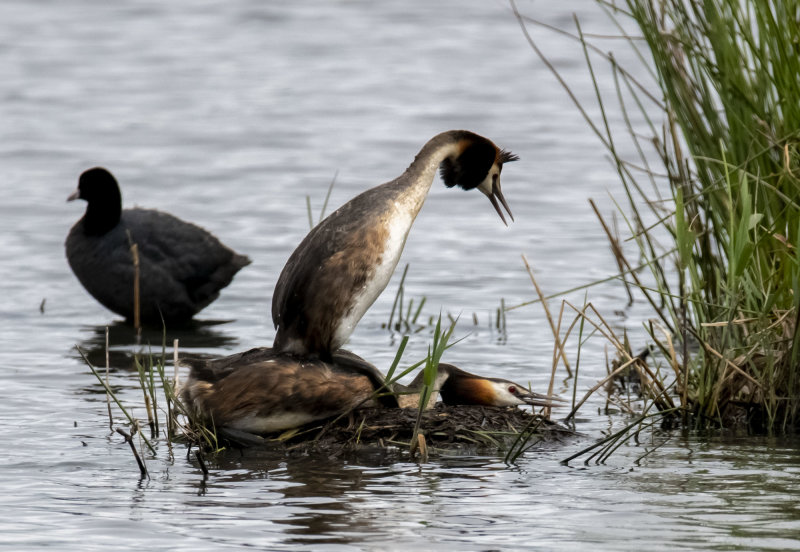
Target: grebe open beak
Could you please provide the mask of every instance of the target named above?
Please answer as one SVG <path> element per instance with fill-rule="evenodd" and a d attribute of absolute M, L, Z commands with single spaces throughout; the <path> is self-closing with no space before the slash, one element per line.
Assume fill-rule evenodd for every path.
<path fill-rule="evenodd" d="M 504 197 L 500 186 L 499 179 L 496 179 L 492 184 L 491 192 L 486 194 L 495 209 L 506 226 L 508 225 L 498 202 L 498 198 L 513 222 L 514 218 Z"/>
<path fill-rule="evenodd" d="M 533 406 L 548 407 L 555 407 L 562 406 L 556 403 L 568 402 L 561 398 L 556 396 L 549 396 L 531 392 L 520 389 L 515 396 L 525 403 Z"/>
<path fill-rule="evenodd" d="M 501 208 L 501 203 L 513 222 L 514 218 L 506 201 L 501 190 L 499 173 L 490 173 L 478 187 L 481 192 L 488 197 L 493 206 L 503 222 L 507 227 L 508 224 Z"/>

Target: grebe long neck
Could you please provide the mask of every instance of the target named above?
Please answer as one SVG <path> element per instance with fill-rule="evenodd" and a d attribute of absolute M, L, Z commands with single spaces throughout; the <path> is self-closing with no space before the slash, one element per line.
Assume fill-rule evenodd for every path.
<path fill-rule="evenodd" d="M 498 210 L 496 196 L 505 204 L 500 192 L 499 177 L 503 161 L 513 160 L 513 156 L 499 149 L 487 139 L 465 130 L 454 130 L 438 134 L 425 144 L 405 171 L 397 178 L 363 192 L 343 205 L 314 227 L 293 252 L 281 273 L 273 295 L 272 316 L 276 328 L 275 349 L 282 352 L 329 360 L 333 352 L 345 343 L 363 315 L 388 284 L 401 255 L 409 232 L 429 192 L 438 170 L 446 187 L 457 186 L 466 190 L 477 188 L 489 197 Z"/>
<path fill-rule="evenodd" d="M 426 143 L 409 166 L 399 178 L 394 181 L 406 188 L 407 192 L 403 194 L 415 218 L 427 197 L 439 167 L 446 158 L 457 156 L 462 148 L 460 144 L 462 139 L 459 135 L 460 131 L 447 131 L 436 136 Z"/>
<path fill-rule="evenodd" d="M 406 386 L 397 382 L 393 386 L 393 390 L 397 395 L 397 401 L 400 408 L 417 408 L 419 404 L 421 394 L 424 383 L 424 370 L 421 370 L 410 384 Z M 432 386 L 432 392 L 425 409 L 433 408 L 438 398 L 440 390 L 450 376 L 450 365 L 440 363 L 437 369 L 436 377 Z"/>
<path fill-rule="evenodd" d="M 366 311 L 370 307 L 387 285 L 398 263 L 411 228 L 428 194 L 439 167 L 449 157 L 457 156 L 459 152 L 459 138 L 451 131 L 436 136 L 424 145 L 411 164 L 399 178 L 369 191 L 353 201 L 360 206 L 355 209 L 366 209 L 363 219 L 366 223 L 361 229 L 357 255 L 347 266 L 351 276 L 361 270 L 364 274 L 363 283 L 352 291 L 343 314 L 336 323 L 328 349 L 334 350 L 345 343 Z M 373 210 L 381 198 L 386 202 L 383 207 Z M 296 351 L 306 345 L 300 340 L 294 347 Z M 375 243 L 374 251 L 368 252 L 368 243 Z M 331 286 L 324 285 L 326 291 Z"/>

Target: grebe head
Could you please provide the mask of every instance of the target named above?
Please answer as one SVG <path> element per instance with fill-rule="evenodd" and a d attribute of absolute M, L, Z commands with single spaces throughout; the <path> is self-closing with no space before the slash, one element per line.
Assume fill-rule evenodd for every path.
<path fill-rule="evenodd" d="M 458 131 L 458 154 L 454 157 L 447 158 L 441 165 L 440 171 L 442 179 L 447 187 L 459 186 L 467 191 L 476 188 L 487 196 L 503 222 L 508 225 L 500 207 L 501 203 L 513 222 L 514 218 L 502 193 L 500 182 L 500 175 L 504 163 L 515 161 L 520 158 L 508 151 L 500 149 L 491 141 L 483 137 L 468 131 Z"/>
<path fill-rule="evenodd" d="M 532 393 L 518 384 L 507 380 L 497 379 L 486 379 L 484 385 L 490 385 L 494 394 L 493 401 L 495 406 L 513 406 L 527 404 L 537 406 L 548 406 L 542 403 L 543 396 Z"/>
<path fill-rule="evenodd" d="M 452 365 L 439 363 L 439 371 L 448 373 L 439 391 L 442 400 L 446 405 L 467 404 L 490 406 L 514 406 L 526 404 L 536 406 L 553 406 L 553 401 L 561 401 L 562 399 L 530 392 L 524 386 L 508 380 L 497 378 L 488 378 L 466 372 Z"/>

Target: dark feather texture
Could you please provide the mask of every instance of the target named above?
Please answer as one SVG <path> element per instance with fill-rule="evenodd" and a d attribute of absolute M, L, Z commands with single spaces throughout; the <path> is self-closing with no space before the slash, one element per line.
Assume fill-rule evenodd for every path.
<path fill-rule="evenodd" d="M 484 180 L 496 159 L 498 150 L 494 144 L 488 140 L 477 135 L 461 138 L 464 145 L 460 155 L 454 159 L 449 158 L 444 160 L 440 167 L 440 176 L 447 187 L 458 186 L 465 190 L 470 190 L 475 188 Z"/>
<path fill-rule="evenodd" d="M 131 320 L 133 316 L 134 267 L 130 247 L 132 243 L 137 243 L 140 275 L 140 315 L 143 322 L 160 325 L 162 320 L 173 323 L 186 322 L 217 298 L 221 289 L 227 286 L 239 270 L 250 263 L 249 258 L 233 251 L 204 229 L 163 212 L 145 209 L 121 210 L 121 198 L 116 180 L 106 170 L 97 168 L 83 173 L 76 198 L 86 199 L 88 203 L 85 215 L 71 229 L 66 241 L 66 254 L 70 267 L 88 292 L 107 308 Z"/>

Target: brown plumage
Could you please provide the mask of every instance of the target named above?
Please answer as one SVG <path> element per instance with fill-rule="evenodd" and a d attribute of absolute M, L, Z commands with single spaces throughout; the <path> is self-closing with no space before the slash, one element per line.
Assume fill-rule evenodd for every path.
<path fill-rule="evenodd" d="M 265 348 L 260 348 L 214 360 L 199 360 L 185 359 L 180 363 L 191 368 L 188 379 L 181 391 L 182 401 L 199 415 L 217 427 L 259 434 L 280 431 L 336 416 L 362 406 L 417 407 L 422 383 L 422 374 L 408 386 L 393 384 L 392 389 L 395 394 L 374 394 L 384 383 L 383 375 L 371 364 L 354 354 L 341 350 L 337 351 L 330 362 L 314 359 L 304 359 Z M 525 404 L 548 406 L 560 399 L 527 392 L 524 387 L 506 380 L 480 377 L 443 362 L 439 367 L 430 406 L 434 403 L 437 389 L 445 404 L 508 406 Z"/>
<path fill-rule="evenodd" d="M 498 202 L 511 214 L 501 190 L 499 177 L 503 164 L 518 159 L 514 155 L 498 148 L 490 140 L 468 131 L 459 130 L 441 133 L 426 143 L 409 167 L 396 179 L 366 191 L 349 201 L 316 226 L 302 241 L 289 258 L 277 282 L 273 296 L 272 317 L 277 331 L 273 347 L 278 351 L 327 360 L 346 342 L 359 320 L 386 286 L 399 260 L 409 231 L 426 198 L 438 168 L 447 187 L 457 186 L 467 190 L 477 188 L 488 197 L 505 223 L 505 218 Z"/>
<path fill-rule="evenodd" d="M 486 377 L 470 373 L 450 364 L 440 363 L 437 368 L 437 374 L 434 385 L 434 389 L 438 394 L 444 404 L 449 405 L 515 406 L 525 404 L 536 406 L 553 406 L 553 401 L 560 402 L 560 398 L 543 395 L 531 392 L 524 386 L 505 379 Z M 409 386 L 395 385 L 393 390 L 398 393 L 410 393 L 411 406 L 415 406 L 414 398 L 418 399 L 418 395 L 423 383 L 424 375 L 421 371 Z M 435 392 L 432 400 L 427 407 L 432 406 L 435 401 Z M 399 398 L 402 407 L 405 401 Z"/>
<path fill-rule="evenodd" d="M 383 383 L 383 377 L 376 368 L 359 357 L 346 351 L 339 351 L 330 362 L 278 353 L 269 348 L 256 348 L 246 352 L 215 360 L 183 359 L 180 364 L 191 368 L 188 380 L 181 390 L 182 400 L 198 414 L 218 427 L 226 427 L 254 433 L 267 433 L 291 428 L 346 412 L 360 405 L 373 406 L 382 401 L 390 406 L 397 406 L 396 400 L 391 396 L 373 400 L 373 391 Z"/>

